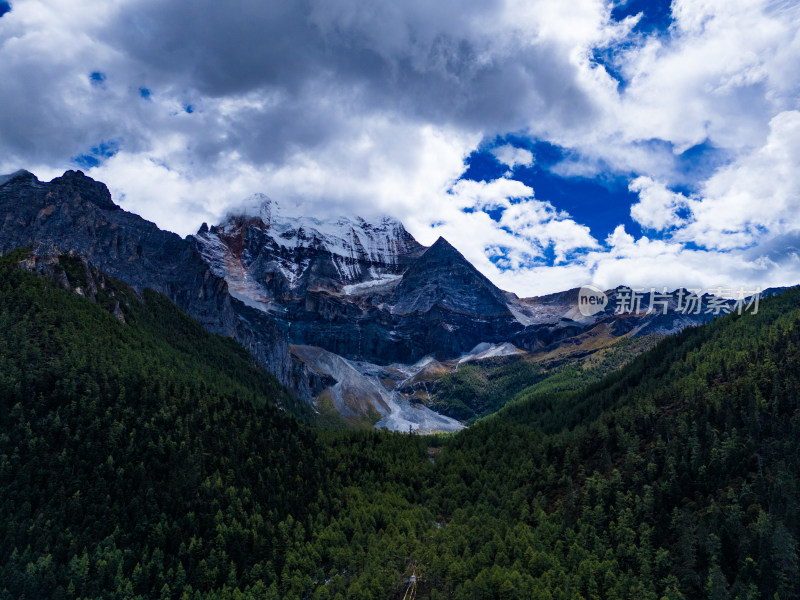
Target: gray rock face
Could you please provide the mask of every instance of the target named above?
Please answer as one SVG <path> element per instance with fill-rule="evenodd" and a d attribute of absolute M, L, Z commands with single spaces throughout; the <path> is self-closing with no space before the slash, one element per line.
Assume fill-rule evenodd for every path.
<path fill-rule="evenodd" d="M 203 226 L 194 237 L 198 250 L 217 275 L 226 279 L 234 296 L 285 324 L 291 344 L 320 347 L 349 359 L 377 364 L 414 363 L 429 354 L 442 361 L 463 355 L 480 343 L 498 344 L 508 342 L 533 353 L 576 337 L 607 320 L 613 335 L 674 332 L 687 325 L 709 320 L 702 315 L 688 317 L 678 314 L 614 315 L 615 290 L 605 311 L 587 318 L 578 312 L 578 288 L 538 298 L 520 299 L 497 288 L 442 237 L 425 249 L 396 221 L 385 218 L 373 223 L 345 218 L 330 221 L 282 217 L 273 202 L 265 198 L 255 215 L 232 216 L 219 226 Z"/>
<path fill-rule="evenodd" d="M 285 331 L 280 324 L 263 313 L 240 302 L 230 295 L 225 280 L 214 275 L 193 244 L 172 233 L 162 231 L 154 224 L 121 209 L 113 203 L 106 186 L 87 177 L 81 171 L 70 171 L 48 183 L 41 182 L 29 172 L 17 172 L 0 185 L 0 254 L 21 246 L 41 247 L 43 254 L 73 252 L 84 257 L 104 272 L 127 283 L 135 289 L 151 288 L 164 294 L 212 332 L 234 337 L 253 353 L 257 361 L 269 369 L 284 383 L 291 383 L 291 368 Z"/>
<path fill-rule="evenodd" d="M 291 344 L 318 346 L 352 360 L 360 360 L 385 365 L 393 362 L 412 363 L 429 354 L 443 359 L 457 356 L 482 342 L 504 341 L 522 328 L 508 308 L 506 296 L 468 262 L 455 248 L 442 238 L 426 250 L 398 222 L 385 218 L 373 224 L 362 219 L 322 222 L 311 219 L 282 219 L 271 210 L 267 219 L 263 208 L 259 216 L 234 216 L 218 227 L 203 227 L 194 238 L 201 254 L 220 277 L 226 278 L 235 296 L 286 323 Z"/>
<path fill-rule="evenodd" d="M 452 246 L 452 245 L 441 237 L 417 260 L 410 267 L 394 290 L 394 314 L 425 313 L 436 307 L 456 313 L 471 315 L 480 315 L 488 319 L 496 319 L 513 320 L 505 295 L 474 267 Z"/>
<path fill-rule="evenodd" d="M 0 178 L 0 254 L 21 246 L 31 246 L 39 257 L 73 253 L 139 291 L 148 287 L 162 293 L 211 331 L 238 339 L 261 364 L 302 397 L 309 401 L 337 385 L 345 364 L 329 354 L 334 353 L 344 361 L 359 362 L 372 386 L 386 378 L 376 375 L 393 363 L 409 366 L 430 355 L 439 360 L 457 359 L 484 344 L 536 352 L 567 344 L 590 351 L 599 335 L 614 339 L 624 335 L 667 334 L 714 317 L 707 314 L 683 315 L 672 306 L 669 314 L 616 315 L 612 305 L 620 290 L 607 292 L 611 301 L 604 311 L 590 317 L 579 314 L 577 289 L 538 298 L 521 299 L 497 288 L 442 237 L 428 249 L 422 246 L 396 220 L 384 218 L 371 222 L 343 217 L 332 221 L 282 217 L 274 203 L 262 195 L 253 214 L 229 216 L 220 226 L 203 226 L 196 235 L 184 239 L 114 205 L 106 186 L 72 170 L 46 184 L 25 170 Z M 399 404 L 390 414 L 417 415 Z M 325 355 L 330 361 L 313 358 Z M 362 389 L 353 383 L 348 389 Z"/>

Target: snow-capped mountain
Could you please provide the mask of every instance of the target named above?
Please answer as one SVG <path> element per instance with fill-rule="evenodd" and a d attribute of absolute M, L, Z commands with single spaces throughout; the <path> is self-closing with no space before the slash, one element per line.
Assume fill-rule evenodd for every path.
<path fill-rule="evenodd" d="M 230 215 L 218 226 L 203 226 L 195 237 L 200 251 L 216 274 L 226 278 L 232 290 L 242 301 L 268 310 L 270 301 L 300 296 L 310 290 L 322 289 L 336 293 L 355 294 L 396 281 L 412 259 L 425 251 L 397 220 L 385 217 L 373 221 L 343 217 L 327 220 L 306 217 L 292 218 L 281 215 L 277 204 L 262 193 L 249 198 L 249 203 L 257 203 L 258 208 L 251 214 Z"/>
<path fill-rule="evenodd" d="M 228 216 L 219 226 L 205 226 L 193 237 L 199 252 L 215 274 L 227 281 L 232 296 L 286 324 L 289 344 L 320 347 L 350 360 L 382 364 L 399 363 L 412 364 L 428 355 L 444 360 L 460 357 L 479 344 L 511 344 L 526 351 L 538 350 L 576 335 L 604 319 L 613 319 L 617 330 L 626 332 L 647 328 L 673 332 L 696 320 L 654 315 L 626 320 L 613 315 L 612 307 L 588 318 L 578 312 L 578 289 L 538 298 L 521 299 L 496 287 L 442 237 L 428 249 L 419 244 L 398 221 L 387 217 L 369 221 L 355 216 L 324 220 L 307 217 L 285 217 L 271 199 L 259 194 L 249 199 L 250 209 Z"/>
<path fill-rule="evenodd" d="M 194 237 L 198 250 L 216 275 L 225 278 L 233 297 L 286 323 L 290 344 L 318 346 L 352 360 L 386 364 L 394 362 L 412 363 L 429 354 L 444 358 L 460 355 L 482 342 L 502 342 L 523 328 L 507 306 L 509 299 L 442 238 L 428 249 L 419 244 L 397 220 L 385 217 L 370 221 L 358 217 L 323 220 L 308 217 L 288 218 L 281 215 L 275 203 L 264 196 L 255 197 L 259 207 L 226 218 L 219 226 L 203 226 Z"/>
<path fill-rule="evenodd" d="M 329 402 L 341 414 L 371 420 L 390 428 L 426 430 L 459 428 L 456 422 L 428 410 L 429 383 L 464 364 L 545 351 L 567 345 L 579 352 L 593 352 L 601 340 L 651 333 L 666 334 L 711 317 L 707 315 L 653 314 L 615 315 L 611 306 L 588 318 L 577 311 L 578 289 L 539 298 L 521 299 L 496 287 L 442 237 L 426 249 L 399 222 L 387 217 L 371 220 L 351 216 L 327 220 L 282 215 L 276 204 L 261 194 L 250 199 L 251 209 L 227 217 L 218 226 L 203 226 L 197 234 L 183 239 L 115 205 L 106 186 L 72 170 L 50 182 L 42 182 L 26 170 L 0 177 L 0 254 L 23 245 L 42 255 L 74 252 L 90 261 L 96 268 L 140 290 L 147 286 L 163 293 L 211 331 L 236 338 L 266 368 L 308 402 Z"/>
<path fill-rule="evenodd" d="M 449 430 L 454 425 L 424 412 L 412 382 L 424 372 L 426 379 L 457 370 L 462 363 L 543 351 L 563 343 L 597 346 L 598 341 L 648 333 L 669 334 L 707 317 L 672 315 L 615 315 L 611 304 L 598 314 L 585 317 L 578 309 L 578 289 L 538 298 L 521 299 L 496 287 L 442 237 L 428 249 L 419 244 L 398 221 L 387 217 L 369 221 L 358 217 L 324 220 L 307 217 L 291 218 L 282 215 L 275 202 L 260 194 L 250 199 L 251 209 L 229 216 L 218 226 L 203 226 L 194 237 L 198 250 L 215 274 L 226 279 L 232 296 L 285 324 L 293 359 L 309 382 L 318 382 L 305 390 L 306 396 L 329 401 L 346 418 L 381 416 L 378 422 L 389 427 L 426 430 L 436 426 Z M 608 291 L 611 301 L 619 290 Z"/>

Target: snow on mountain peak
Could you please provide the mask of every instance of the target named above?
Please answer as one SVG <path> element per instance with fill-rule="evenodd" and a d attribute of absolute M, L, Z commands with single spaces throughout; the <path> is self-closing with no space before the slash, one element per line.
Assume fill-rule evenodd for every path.
<path fill-rule="evenodd" d="M 254 201 L 254 205 L 258 205 L 258 215 L 267 227 L 271 226 L 272 219 L 274 214 L 277 214 L 279 207 L 277 203 L 268 196 L 262 193 L 257 193 L 250 198 Z"/>
<path fill-rule="evenodd" d="M 261 220 L 266 227 L 270 229 L 273 219 L 279 214 L 279 204 L 264 193 L 255 193 L 243 200 L 237 207 L 230 210 L 222 220 L 218 227 L 224 229 L 229 229 L 256 218 Z"/>
<path fill-rule="evenodd" d="M 379 279 L 383 274 L 382 270 L 386 268 L 393 272 L 402 261 L 401 257 L 417 251 L 421 247 L 400 222 L 390 217 L 383 217 L 369 221 L 360 217 L 353 218 L 343 217 L 324 220 L 306 216 L 294 218 L 272 216 L 271 240 L 290 251 L 302 248 L 321 250 L 329 254 L 331 260 L 343 283 L 350 283 L 362 280 L 366 274 L 361 268 L 364 263 L 380 267 L 381 272 L 374 276 Z"/>
<path fill-rule="evenodd" d="M 408 233 L 400 222 L 388 216 L 368 220 L 362 217 L 317 218 L 303 215 L 294 217 L 283 213 L 276 202 L 263 194 L 254 194 L 241 204 L 247 208 L 231 213 L 217 227 L 201 228 L 196 235 L 201 253 L 214 272 L 227 280 L 233 294 L 240 299 L 246 298 L 266 310 L 270 299 L 309 285 L 359 295 L 387 290 L 397 283 L 411 258 L 423 252 L 424 248 Z"/>
<path fill-rule="evenodd" d="M 278 203 L 263 193 L 255 193 L 240 204 L 246 208 L 229 214 L 218 228 L 227 233 L 253 226 L 260 227 L 262 223 L 269 238 L 278 245 L 289 250 L 300 248 L 312 248 L 326 251 L 334 257 L 340 257 L 349 261 L 364 261 L 377 264 L 396 265 L 398 256 L 419 249 L 419 245 L 398 220 L 388 216 L 383 216 L 370 220 L 360 217 L 319 218 L 308 216 L 289 216 L 281 211 Z M 348 274 L 343 273 L 345 279 L 349 279 Z"/>
<path fill-rule="evenodd" d="M 369 220 L 359 216 L 353 218 L 342 216 L 331 218 L 320 218 L 303 215 L 293 216 L 282 212 L 279 203 L 262 193 L 256 193 L 243 200 L 239 209 L 229 212 L 217 228 L 228 232 L 243 226 L 260 225 L 252 219 L 259 219 L 275 242 L 284 247 L 300 247 L 325 249 L 332 254 L 375 262 L 383 262 L 383 258 L 398 252 L 402 253 L 420 247 L 398 220 L 388 216 L 381 216 Z"/>

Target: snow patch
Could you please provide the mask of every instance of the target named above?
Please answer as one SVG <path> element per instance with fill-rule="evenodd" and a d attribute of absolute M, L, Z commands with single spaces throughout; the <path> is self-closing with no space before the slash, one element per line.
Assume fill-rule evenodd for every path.
<path fill-rule="evenodd" d="M 345 285 L 343 288 L 343 293 L 347 295 L 355 295 L 363 293 L 373 292 L 380 288 L 387 287 L 391 287 L 401 279 L 402 279 L 402 275 L 390 274 L 382 274 L 373 279 L 372 279 L 356 284 Z"/>
<path fill-rule="evenodd" d="M 496 357 L 511 356 L 525 353 L 511 343 L 493 344 L 484 342 L 474 347 L 471 351 L 458 360 L 458 364 L 471 361 L 480 360 Z"/>
<path fill-rule="evenodd" d="M 382 367 L 369 362 L 351 361 L 321 348 L 309 346 L 292 346 L 293 353 L 318 373 L 330 376 L 338 382 L 328 388 L 331 398 L 338 413 L 345 417 L 362 417 L 367 415 L 370 405 L 383 417 L 375 424 L 376 428 L 384 428 L 394 431 L 428 433 L 439 431 L 457 431 L 465 427 L 456 420 L 438 413 L 423 405 L 413 404 L 404 396 L 397 391 L 403 384 L 398 385 L 393 389 L 387 389 L 381 379 L 393 377 L 393 367 Z M 408 370 L 423 368 L 418 365 L 406 366 Z"/>
<path fill-rule="evenodd" d="M 333 255 L 334 264 L 348 280 L 354 280 L 360 273 L 357 266 L 352 265 L 360 261 L 391 266 L 397 265 L 398 255 L 407 252 L 414 246 L 414 242 L 400 222 L 389 217 L 385 217 L 375 222 L 370 222 L 360 218 L 352 219 L 345 217 L 325 221 L 309 217 L 290 218 L 279 215 L 276 204 L 270 200 L 268 222 L 261 217 L 271 230 L 273 238 L 277 244 L 287 248 L 296 248 L 300 247 L 324 249 Z"/>
<path fill-rule="evenodd" d="M 200 252 L 205 261 L 209 266 L 213 274 L 226 280 L 230 295 L 238 300 L 251 307 L 265 312 L 269 311 L 270 300 L 264 287 L 254 280 L 243 264 L 240 258 L 231 253 L 229 249 L 214 233 L 203 233 L 196 236 L 200 242 Z"/>
<path fill-rule="evenodd" d="M 295 287 L 304 274 L 310 263 L 310 259 L 305 259 L 298 263 L 278 257 L 274 262 L 283 276 L 285 277 L 291 287 Z"/>

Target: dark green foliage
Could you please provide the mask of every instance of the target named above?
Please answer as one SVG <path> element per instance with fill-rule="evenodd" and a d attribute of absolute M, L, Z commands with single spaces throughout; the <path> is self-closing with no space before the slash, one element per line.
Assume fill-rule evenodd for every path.
<path fill-rule="evenodd" d="M 313 434 L 274 406 L 292 401 L 274 379 L 253 366 L 248 354 L 232 341 L 208 334 L 160 295 L 147 291 L 143 302 L 120 288 L 117 296 L 125 299 L 126 325 L 96 305 L 5 264 L 0 267 L 0 486 L 3 491 L 0 503 L 0 565 L 4 565 L 0 581 L 13 597 L 79 596 L 108 597 L 116 589 L 119 597 L 157 592 L 166 584 L 181 590 L 181 580 L 208 590 L 227 584 L 248 585 L 250 568 L 257 563 L 279 570 L 284 559 L 271 543 L 277 526 L 291 515 L 300 520 L 312 514 L 317 491 L 303 482 L 315 479 L 321 468 Z"/>
<path fill-rule="evenodd" d="M 538 363 L 516 357 L 484 360 L 477 364 L 468 363 L 460 366 L 458 370 L 444 376 L 435 383 L 435 399 L 431 406 L 433 409 L 471 424 L 478 418 L 495 412 L 518 392 L 539 382 L 548 376 L 549 372 Z"/>
<path fill-rule="evenodd" d="M 452 439 L 436 466 L 453 479 L 449 494 L 438 502 L 454 524 L 464 505 L 484 523 L 495 518 L 494 526 L 484 527 L 483 544 L 513 528 L 526 533 L 538 546 L 531 546 L 546 567 L 541 576 L 582 596 L 621 597 L 796 598 L 800 593 L 797 546 L 800 529 L 800 404 L 800 291 L 793 289 L 764 304 L 759 315 L 731 316 L 670 338 L 602 381 L 577 391 L 539 394 L 515 404 Z M 506 544 L 505 553 L 518 552 Z"/>
<path fill-rule="evenodd" d="M 66 276 L 70 284 L 74 287 L 86 288 L 88 281 L 88 275 L 86 271 L 86 266 L 83 261 L 79 256 L 60 255 L 58 260 L 60 265 L 64 270 Z"/>
<path fill-rule="evenodd" d="M 419 577 L 418 598 L 697 598 L 786 599 L 800 597 L 798 550 L 800 531 L 800 291 L 791 290 L 763 304 L 759 314 L 727 317 L 671 338 L 600 381 L 577 389 L 566 367 L 519 396 L 523 398 L 458 435 L 435 438 L 377 432 L 318 432 L 274 406 L 292 407 L 291 400 L 273 379 L 256 370 L 240 346 L 207 333 L 158 294 L 114 290 L 126 316 L 124 324 L 102 307 L 21 271 L 3 257 L 0 264 L 0 598 L 403 598 L 413 563 Z"/>

